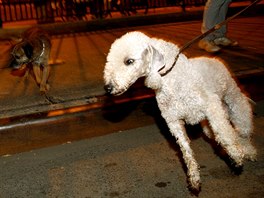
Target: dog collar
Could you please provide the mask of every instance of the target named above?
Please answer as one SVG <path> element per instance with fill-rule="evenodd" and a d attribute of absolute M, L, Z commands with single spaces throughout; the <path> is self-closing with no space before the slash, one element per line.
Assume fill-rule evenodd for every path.
<path fill-rule="evenodd" d="M 43 56 L 45 49 L 45 45 L 43 41 L 42 44 L 42 51 L 40 55 L 39 56 L 39 57 Z"/>

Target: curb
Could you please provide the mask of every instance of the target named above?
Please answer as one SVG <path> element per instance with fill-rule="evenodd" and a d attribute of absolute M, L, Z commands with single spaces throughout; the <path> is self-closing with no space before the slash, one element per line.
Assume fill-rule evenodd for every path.
<path fill-rule="evenodd" d="M 106 95 L 99 96 L 94 98 L 80 100 L 75 102 L 84 103 L 81 105 L 76 105 L 72 107 L 59 109 L 56 110 L 29 114 L 27 115 L 16 116 L 4 119 L 0 119 L 0 133 L 1 141 L 0 155 L 6 155 L 28 151 L 35 149 L 62 144 L 69 142 L 96 137 L 112 133 L 118 131 L 122 131 L 126 126 L 122 124 L 124 122 L 112 122 L 110 118 L 115 119 L 115 111 L 121 107 L 124 109 L 130 104 L 151 103 L 155 102 L 155 96 L 153 91 L 147 88 L 142 86 L 142 81 L 134 86 L 132 86 L 124 95 L 111 97 Z M 253 97 L 259 97 L 254 107 L 255 116 L 263 116 L 264 87 L 258 87 L 257 84 L 263 84 L 264 80 L 264 71 L 256 75 L 250 74 L 235 76 L 238 78 L 243 89 L 255 93 L 256 91 L 261 94 Z M 146 124 L 154 123 L 154 120 L 150 119 L 145 119 Z M 94 131 L 95 126 L 100 128 L 99 132 Z M 80 129 L 85 129 L 84 134 Z M 134 125 L 129 127 L 140 127 Z M 106 123 L 111 122 L 111 126 Z M 70 130 L 75 127 L 75 130 Z M 124 121 L 125 123 L 131 121 Z M 244 84 L 243 82 L 248 82 Z M 108 114 L 105 118 L 104 116 Z"/>

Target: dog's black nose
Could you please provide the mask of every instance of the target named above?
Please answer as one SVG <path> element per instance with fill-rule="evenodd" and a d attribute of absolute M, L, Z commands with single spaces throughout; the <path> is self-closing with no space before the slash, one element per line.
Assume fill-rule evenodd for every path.
<path fill-rule="evenodd" d="M 111 94 L 112 90 L 113 90 L 113 86 L 110 84 L 106 84 L 104 87 L 105 91 L 109 94 Z"/>
<path fill-rule="evenodd" d="M 10 62 L 10 67 L 13 69 L 19 69 L 21 65 L 22 64 L 20 64 L 15 60 L 17 59 L 13 59 L 11 63 Z"/>

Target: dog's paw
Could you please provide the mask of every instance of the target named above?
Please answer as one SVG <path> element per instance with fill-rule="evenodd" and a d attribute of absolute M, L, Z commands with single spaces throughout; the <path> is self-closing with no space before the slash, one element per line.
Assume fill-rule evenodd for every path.
<path fill-rule="evenodd" d="M 250 140 L 250 138 L 243 138 L 239 137 L 239 141 L 240 147 L 242 150 L 244 154 L 244 159 L 252 161 L 256 161 L 257 159 L 257 151 L 255 147 L 253 145 Z"/>
<path fill-rule="evenodd" d="M 252 146 L 249 146 L 249 147 L 245 152 L 244 158 L 247 160 L 255 162 L 253 161 L 257 161 L 257 153 L 256 149 Z"/>
<path fill-rule="evenodd" d="M 40 85 L 40 92 L 43 94 L 47 92 L 47 90 L 48 92 L 50 88 L 49 84 L 44 84 L 46 85 Z"/>
<path fill-rule="evenodd" d="M 200 177 L 199 167 L 197 163 L 193 161 L 192 161 L 188 164 L 190 165 L 187 175 L 188 173 L 189 187 L 192 191 L 199 191 L 201 186 L 201 182 Z"/>

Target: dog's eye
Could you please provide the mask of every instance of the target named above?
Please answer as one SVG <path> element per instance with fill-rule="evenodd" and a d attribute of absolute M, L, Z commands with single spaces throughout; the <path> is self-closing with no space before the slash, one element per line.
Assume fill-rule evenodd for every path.
<path fill-rule="evenodd" d="M 20 56 L 18 55 L 14 55 L 15 59 L 20 59 Z"/>
<path fill-rule="evenodd" d="M 135 60 L 133 59 L 129 59 L 125 60 L 125 65 L 128 65 L 126 66 L 133 64 Z"/>

